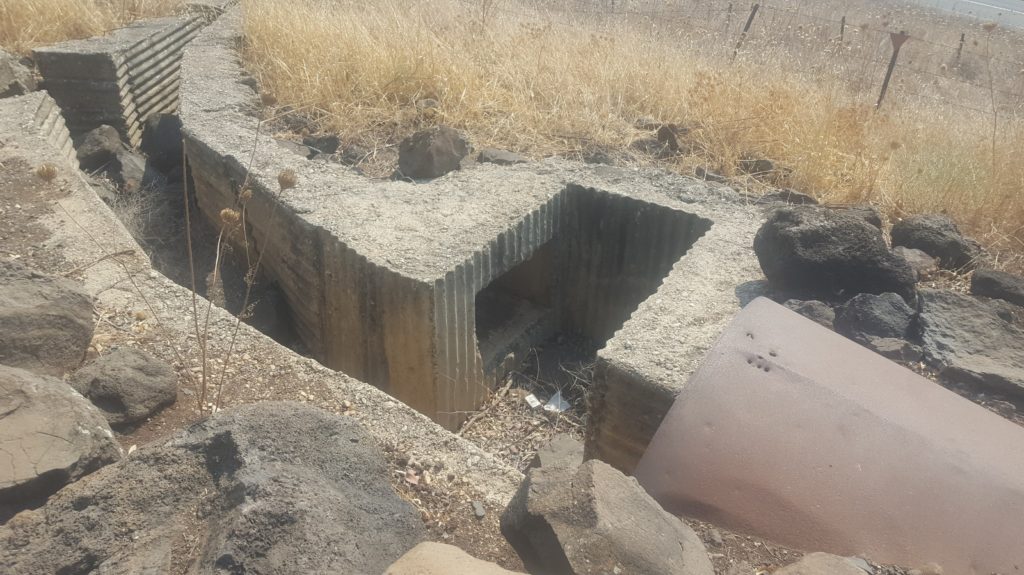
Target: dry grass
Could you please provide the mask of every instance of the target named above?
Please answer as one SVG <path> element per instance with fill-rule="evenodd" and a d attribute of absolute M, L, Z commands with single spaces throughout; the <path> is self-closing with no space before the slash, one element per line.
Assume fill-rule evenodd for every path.
<path fill-rule="evenodd" d="M 183 0 L 0 0 L 0 47 L 11 52 L 27 55 L 33 48 L 67 40 L 83 38 L 99 35 L 141 18 L 168 15 L 183 4 Z"/>
<path fill-rule="evenodd" d="M 732 65 L 721 55 L 731 51 L 733 37 L 711 37 L 649 18 L 554 14 L 517 1 L 465 3 L 454 0 L 425 0 L 414 4 L 398 0 L 249 0 L 247 10 L 248 61 L 263 86 L 281 104 L 310 110 L 325 129 L 340 133 L 345 140 L 383 150 L 417 127 L 441 122 L 468 131 L 477 146 L 492 145 L 534 155 L 584 155 L 595 150 L 625 150 L 640 134 L 633 126 L 639 116 L 691 126 L 691 154 L 669 161 L 683 171 L 701 162 L 732 175 L 737 158 L 747 155 L 768 157 L 793 171 L 780 184 L 811 192 L 831 202 L 872 202 L 896 217 L 906 212 L 945 211 L 992 244 L 1024 252 L 1024 125 L 1019 110 L 999 104 L 994 137 L 991 107 L 984 89 L 970 101 L 980 112 L 901 94 L 898 83 L 882 114 L 871 107 L 880 77 L 862 91 L 852 85 L 850 71 L 866 68 L 857 58 L 842 55 L 855 49 L 857 27 L 840 53 L 815 58 L 821 49 L 784 45 L 742 56 Z M 440 102 L 438 110 L 419 111 L 414 103 L 428 97 Z"/>
<path fill-rule="evenodd" d="M 467 4 L 453 0 L 428 0 L 410 5 L 398 0 L 250 0 L 247 5 L 248 58 L 263 87 L 282 104 L 313 110 L 324 128 L 378 149 L 392 146 L 413 128 L 442 122 L 468 131 L 477 145 L 501 146 L 535 156 L 584 155 L 595 150 L 625 151 L 640 134 L 634 127 L 637 118 L 650 117 L 691 127 L 691 154 L 669 161 L 680 170 L 701 162 L 732 175 L 738 158 L 748 155 L 768 157 L 793 171 L 781 183 L 839 203 L 872 202 L 896 216 L 909 212 L 945 211 L 991 244 L 1023 251 L 1024 241 L 1024 123 L 1017 110 L 999 105 L 994 137 L 991 109 L 983 89 L 976 99 L 977 112 L 927 99 L 901 96 L 898 84 L 883 113 L 872 111 L 873 96 L 852 87 L 847 71 L 860 64 L 837 55 L 808 75 L 813 59 L 795 57 L 790 45 L 729 64 L 706 50 L 710 42 L 720 47 L 726 42 L 646 19 L 555 15 L 516 2 Z M 427 97 L 441 102 L 438 110 L 419 111 L 414 103 Z"/>

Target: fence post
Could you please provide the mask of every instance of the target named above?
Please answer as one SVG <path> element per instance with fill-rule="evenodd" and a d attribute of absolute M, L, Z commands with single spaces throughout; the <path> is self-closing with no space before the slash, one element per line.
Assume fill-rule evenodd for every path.
<path fill-rule="evenodd" d="M 737 55 L 739 50 L 742 46 L 754 19 L 760 7 L 760 3 L 755 3 L 752 7 L 751 11 L 732 55 L 731 61 L 734 61 Z"/>
<path fill-rule="evenodd" d="M 965 33 L 961 33 L 960 39 L 956 54 L 956 62 L 958 66 L 960 62 L 965 42 Z"/>
<path fill-rule="evenodd" d="M 846 23 L 846 17 L 845 15 L 841 17 L 840 26 L 840 44 L 842 45 L 844 42 Z"/>
<path fill-rule="evenodd" d="M 893 47 L 893 51 L 876 105 L 876 109 L 880 108 L 886 94 L 890 80 L 894 70 L 901 47 L 911 37 L 903 31 L 899 32 L 890 32 L 890 37 Z"/>

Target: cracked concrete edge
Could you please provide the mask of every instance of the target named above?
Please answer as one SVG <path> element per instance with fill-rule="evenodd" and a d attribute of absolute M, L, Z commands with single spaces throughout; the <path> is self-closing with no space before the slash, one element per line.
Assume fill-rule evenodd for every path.
<path fill-rule="evenodd" d="M 105 203 L 100 199 L 69 159 L 41 134 L 33 113 L 48 96 L 42 91 L 25 96 L 0 101 L 0 138 L 5 144 L 0 150 L 0 162 L 19 160 L 32 167 L 51 162 L 59 167 L 60 174 L 54 184 L 61 182 L 68 195 L 51 205 L 52 213 L 41 221 L 52 235 L 43 245 L 62 254 L 69 270 L 78 270 L 85 289 L 96 297 L 98 309 L 117 310 L 153 309 L 159 321 L 168 349 L 163 352 L 164 357 L 172 355 L 171 345 L 184 354 L 196 349 L 196 339 L 191 327 L 192 293 L 155 271 L 140 247 Z M 523 475 L 492 457 L 472 443 L 453 434 L 370 385 L 322 366 L 313 360 L 299 356 L 244 323 L 240 326 L 234 357 L 236 362 L 243 352 L 259 358 L 260 365 L 274 365 L 287 370 L 288 377 L 329 390 L 329 405 L 319 405 L 337 412 L 343 400 L 352 402 L 354 416 L 380 444 L 408 446 L 411 455 L 442 463 L 445 469 L 464 479 L 493 505 L 504 506 L 518 487 Z M 234 316 L 214 306 L 211 321 L 210 355 L 224 357 L 235 323 Z M 128 249 L 136 255 L 123 258 L 102 258 Z M 130 274 L 117 262 L 123 261 Z M 201 307 L 208 303 L 200 297 Z M 51 273 L 68 270 L 46 270 Z"/>
<path fill-rule="evenodd" d="M 598 373 L 588 445 L 590 453 L 628 470 L 638 460 L 662 417 L 723 330 L 763 277 L 752 248 L 753 238 L 766 210 L 728 188 L 658 170 L 588 165 L 554 159 L 507 167 L 482 165 L 424 183 L 373 182 L 341 166 L 307 160 L 277 146 L 271 137 L 259 132 L 259 100 L 241 66 L 236 49 L 241 40 L 242 16 L 236 8 L 211 25 L 185 50 L 181 112 L 186 135 L 229 163 L 246 169 L 251 181 L 270 191 L 281 169 L 294 169 L 303 179 L 320 182 L 281 199 L 281 206 L 310 224 L 323 227 L 371 260 L 423 281 L 431 281 L 467 262 L 500 231 L 511 229 L 535 207 L 544 204 L 570 185 L 592 188 L 690 213 L 714 222 L 710 230 L 677 262 L 656 293 L 644 301 L 598 355 Z M 475 227 L 489 230 L 476 237 L 477 230 L 468 228 L 451 243 L 429 248 L 418 242 L 403 242 L 360 225 L 369 210 L 338 213 L 325 208 L 325 202 L 387 202 L 406 193 L 412 185 L 425 207 L 417 211 L 425 218 L 431 217 L 430 205 L 440 197 L 466 195 L 465 190 L 483 187 L 506 200 L 501 212 L 473 214 Z M 416 248 L 444 254 L 428 262 L 416 262 Z M 433 223 L 427 231 L 444 238 Z M 601 374 L 618 374 L 604 379 Z"/>

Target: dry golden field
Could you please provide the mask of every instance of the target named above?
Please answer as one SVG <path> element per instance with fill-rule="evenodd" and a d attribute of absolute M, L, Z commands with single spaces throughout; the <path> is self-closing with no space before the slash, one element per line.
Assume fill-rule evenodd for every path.
<path fill-rule="evenodd" d="M 85 38 L 98 35 L 140 18 L 168 15 L 183 4 L 183 0 L 0 0 L 0 48 L 26 55 L 32 48 L 71 39 Z"/>
<path fill-rule="evenodd" d="M 327 129 L 373 150 L 392 150 L 400 139 L 420 126 L 442 123 L 468 131 L 476 145 L 504 147 L 536 157 L 555 155 L 583 157 L 597 151 L 636 163 L 661 163 L 684 172 L 699 164 L 736 176 L 736 161 L 745 156 L 769 157 L 787 171 L 769 184 L 790 186 L 836 203 L 872 202 L 894 217 L 911 212 L 946 211 L 993 248 L 1024 252 L 1024 101 L 1014 96 L 1024 91 L 1024 39 L 1016 32 L 910 7 L 872 12 L 868 3 L 781 1 L 765 3 L 742 49 L 731 58 L 750 5 L 728 12 L 728 2 L 519 0 L 468 2 L 456 0 L 249 0 L 245 3 L 249 66 L 277 104 L 305 111 Z M 630 151 L 630 143 L 644 135 L 633 126 L 643 116 L 689 127 L 690 152 L 664 161 Z M 878 113 L 873 108 L 891 50 L 886 30 L 907 30 L 914 38 L 904 48 L 886 101 Z M 429 98 L 441 103 L 437 110 L 418 110 L 415 102 Z M 958 63 L 954 52 L 963 31 L 966 43 Z M 840 43 L 838 21 L 845 14 L 848 22 Z"/>
<path fill-rule="evenodd" d="M 282 109 L 297 109 L 348 142 L 385 158 L 403 137 L 420 127 L 442 123 L 467 131 L 476 145 L 503 147 L 535 157 L 558 155 L 583 159 L 599 153 L 625 163 L 662 166 L 688 174 L 698 164 L 737 178 L 736 183 L 757 190 L 780 185 L 811 193 L 831 203 L 875 203 L 892 217 L 923 211 L 947 211 L 993 249 L 1024 253 L 1024 68 L 1024 32 L 901 3 L 775 0 L 763 3 L 740 50 L 735 48 L 751 5 L 721 0 L 245 0 L 248 66 Z M 138 18 L 174 12 L 183 0 L 0 0 L 0 47 L 23 54 L 40 45 L 102 33 Z M 689 127 L 686 153 L 658 159 L 630 146 L 636 139 L 651 136 L 635 127 L 640 117 Z M 904 47 L 886 100 L 879 111 L 873 109 L 891 49 L 887 32 L 905 29 L 913 38 Z M 737 159 L 750 156 L 771 158 L 781 170 L 772 178 L 757 180 L 738 174 Z M 422 110 L 415 103 L 427 98 L 439 101 L 439 108 Z"/>

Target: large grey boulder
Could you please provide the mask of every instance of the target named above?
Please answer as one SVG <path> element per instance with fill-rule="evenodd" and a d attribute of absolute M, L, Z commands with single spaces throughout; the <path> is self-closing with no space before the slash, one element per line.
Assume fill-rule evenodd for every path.
<path fill-rule="evenodd" d="M 864 342 L 870 337 L 905 339 L 909 337 L 916 310 L 910 307 L 899 295 L 892 293 L 877 294 L 859 294 L 837 309 L 834 325 L 837 332 L 855 341 Z"/>
<path fill-rule="evenodd" d="M 399 170 L 404 177 L 416 179 L 436 178 L 459 168 L 462 161 L 471 151 L 471 146 L 462 134 L 456 130 L 445 126 L 438 126 L 417 132 L 401 142 L 399 148 Z"/>
<path fill-rule="evenodd" d="M 891 253 L 880 230 L 858 217 L 814 206 L 789 206 L 774 210 L 755 236 L 754 249 L 762 269 L 771 285 L 779 291 L 806 299 L 846 299 L 860 293 L 896 293 L 910 302 L 914 298 L 915 275 L 907 262 Z"/>
<path fill-rule="evenodd" d="M 643 575 L 713 575 L 713 568 L 704 545 L 694 531 L 682 521 L 666 512 L 631 478 L 599 460 L 592 460 L 575 467 L 565 465 L 571 458 L 557 458 L 559 465 L 531 469 L 501 518 L 502 532 L 520 555 L 528 571 L 552 575 L 624 573 Z"/>
<path fill-rule="evenodd" d="M 259 573 L 380 573 L 423 539 L 424 529 L 417 510 L 397 496 L 388 480 L 386 464 L 370 436 L 353 420 L 300 404 L 268 402 L 224 411 L 186 430 L 162 446 L 144 447 L 128 458 L 60 491 L 38 510 L 17 516 L 0 529 L 0 573 L 86 573 L 121 574 L 187 572 L 195 574 Z"/>
<path fill-rule="evenodd" d="M 0 365 L 0 507 L 10 510 L 37 502 L 49 496 L 65 485 L 120 459 L 122 454 L 105 419 L 91 404 L 60 380 L 19 369 Z"/>
<path fill-rule="evenodd" d="M 5 98 L 24 95 L 36 89 L 36 82 L 32 70 L 21 62 L 17 57 L 0 49 L 0 98 Z"/>
<path fill-rule="evenodd" d="M 970 384 L 990 390 L 1024 396 L 1024 330 L 1000 317 L 994 308 L 970 296 L 950 291 L 934 290 L 920 290 L 921 306 L 919 317 L 923 345 L 927 359 L 941 369 L 940 377 L 950 382 Z"/>
<path fill-rule="evenodd" d="M 120 134 L 114 126 L 102 125 L 85 134 L 77 147 L 77 155 L 81 169 L 92 172 L 105 168 L 118 161 L 117 157 L 119 153 L 125 150 Z"/>
<path fill-rule="evenodd" d="M 942 269 L 957 270 L 973 266 L 975 260 L 980 254 L 980 246 L 974 241 L 964 236 L 954 221 L 947 216 L 939 214 L 922 214 L 906 218 L 894 224 L 891 233 L 893 246 L 903 246 L 920 250 L 939 259 Z"/>
<path fill-rule="evenodd" d="M 982 296 L 1004 300 L 1019 306 L 1024 306 L 1024 277 L 989 269 L 979 269 L 973 273 L 971 285 L 971 293 Z"/>
<path fill-rule="evenodd" d="M 132 348 L 118 348 L 86 365 L 73 374 L 69 381 L 72 386 L 102 411 L 112 426 L 119 427 L 139 423 L 177 400 L 177 376 L 170 365 L 140 350 Z"/>
<path fill-rule="evenodd" d="M 799 561 L 775 571 L 773 575 L 866 575 L 866 572 L 850 559 L 834 555 L 819 552 L 806 555 Z"/>
<path fill-rule="evenodd" d="M 71 280 L 41 274 L 9 261 L 0 261 L 0 363 L 49 375 L 59 376 L 81 364 L 94 332 L 93 299 L 79 284 Z"/>

